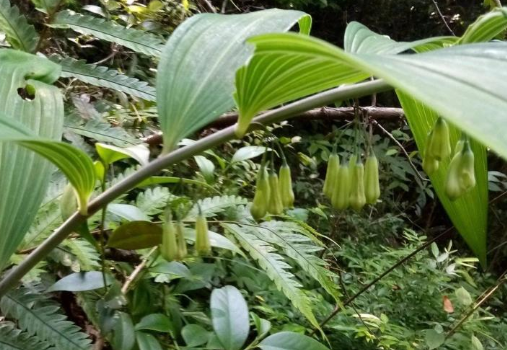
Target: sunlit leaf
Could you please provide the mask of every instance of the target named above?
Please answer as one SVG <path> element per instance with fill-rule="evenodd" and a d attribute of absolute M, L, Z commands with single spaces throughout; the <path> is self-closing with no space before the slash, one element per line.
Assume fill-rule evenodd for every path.
<path fill-rule="evenodd" d="M 246 45 L 244 41 L 253 35 L 272 32 L 286 31 L 307 15 L 298 11 L 272 9 L 245 14 L 235 15 L 201 14 L 193 16 L 177 28 L 171 36 L 164 48 L 158 68 L 157 83 L 157 97 L 159 116 L 164 136 L 164 146 L 166 152 L 174 149 L 180 140 L 206 125 L 234 107 L 233 93 L 235 72 L 251 55 L 253 48 Z M 204 60 L 202 55 L 203 52 L 207 53 Z M 308 28 L 308 20 L 303 27 Z"/>
<path fill-rule="evenodd" d="M 485 42 L 493 39 L 503 32 L 507 29 L 507 8 L 503 7 L 504 8 L 497 8 L 480 17 L 468 27 L 466 31 L 460 39 L 459 43 Z"/>

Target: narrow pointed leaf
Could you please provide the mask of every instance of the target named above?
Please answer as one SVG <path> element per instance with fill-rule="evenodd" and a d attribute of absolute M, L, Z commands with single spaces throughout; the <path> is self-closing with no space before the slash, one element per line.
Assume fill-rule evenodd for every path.
<path fill-rule="evenodd" d="M 483 42 L 491 40 L 495 38 L 507 29 L 507 7 L 498 8 L 486 14 L 481 16 L 473 23 L 468 27 L 466 31 L 460 39 L 459 43 L 466 44 L 466 43 Z"/>
<path fill-rule="evenodd" d="M 61 11 L 56 17 L 54 21 L 51 25 L 58 28 L 70 28 L 79 33 L 92 35 L 100 39 L 110 41 L 129 48 L 135 51 L 152 56 L 159 56 L 163 45 L 163 40 L 155 35 L 138 30 L 124 27 L 113 22 L 87 15 L 78 14 L 71 11 Z"/>
<path fill-rule="evenodd" d="M 7 40 L 12 47 L 19 50 L 31 53 L 35 51 L 39 37 L 35 30 L 34 26 L 29 24 L 24 16 L 20 12 L 17 6 L 10 4 L 9 0 L 0 0 L 0 31 L 5 32 Z"/>
<path fill-rule="evenodd" d="M 109 165 L 119 160 L 128 158 L 132 158 L 139 162 L 142 165 L 146 165 L 149 160 L 149 150 L 147 146 L 143 144 L 136 145 L 122 148 L 117 146 L 100 143 L 96 143 L 96 150 L 103 162 Z"/>
<path fill-rule="evenodd" d="M 61 138 L 63 126 L 63 101 L 59 90 L 51 85 L 60 76 L 59 67 L 50 61 L 46 59 L 18 51 L 3 49 L 0 53 L 0 75 L 2 79 L 0 86 L 0 116 L 5 118 L 22 126 L 33 134 L 48 139 L 56 140 Z M 0 269 L 2 268 L 23 238 L 35 216 L 46 191 L 50 176 L 54 168 L 50 163 L 29 150 L 13 143 L 0 143 L 0 211 Z M 18 88 L 28 86 L 33 94 L 31 99 L 24 99 L 18 92 Z M 3 126 L 0 131 L 5 132 Z"/>
<path fill-rule="evenodd" d="M 164 48 L 158 68 L 157 97 L 159 116 L 164 134 L 165 152 L 174 149 L 180 140 L 214 120 L 222 114 L 232 109 L 234 105 L 232 94 L 234 90 L 234 75 L 236 70 L 244 64 L 254 49 L 244 43 L 246 39 L 256 34 L 285 31 L 291 28 L 298 20 L 307 15 L 298 11 L 273 9 L 251 13 L 238 15 L 200 14 L 196 15 L 187 20 L 174 31 Z"/>

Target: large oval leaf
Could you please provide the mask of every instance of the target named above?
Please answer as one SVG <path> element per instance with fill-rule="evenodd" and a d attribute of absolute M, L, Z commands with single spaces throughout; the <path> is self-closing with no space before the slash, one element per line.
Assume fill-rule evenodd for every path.
<path fill-rule="evenodd" d="M 63 125 L 63 106 L 62 97 L 58 89 L 50 85 L 57 79 L 60 73 L 58 66 L 46 59 L 12 50 L 2 49 L 0 53 L 0 75 L 2 79 L 0 86 L 0 115 L 22 124 L 34 134 L 49 139 L 61 139 Z M 0 269 L 2 268 L 21 241 L 35 216 L 46 190 L 53 167 L 50 163 L 27 149 L 13 143 L 0 143 L 0 216 Z M 21 93 L 29 92 L 30 96 L 25 99 L 18 92 L 18 88 Z M 29 90 L 25 89 L 28 84 Z"/>
<path fill-rule="evenodd" d="M 251 13 L 238 15 L 202 14 L 193 16 L 177 28 L 168 41 L 163 51 L 158 68 L 157 83 L 157 97 L 159 116 L 164 136 L 164 146 L 166 152 L 174 149 L 180 140 L 212 121 L 225 112 L 229 111 L 234 105 L 232 94 L 234 90 L 234 73 L 244 63 L 254 50 L 244 43 L 246 39 L 256 34 L 285 31 L 291 28 L 298 20 L 308 15 L 298 11 L 273 9 Z M 308 20 L 305 20 L 303 27 L 308 28 Z"/>
<path fill-rule="evenodd" d="M 225 350 L 239 350 L 247 339 L 249 331 L 249 318 L 248 307 L 245 300 L 239 291 L 234 286 L 226 286 L 219 289 L 214 289 L 211 296 L 211 301 L 210 305 L 211 311 L 213 328 Z"/>
<path fill-rule="evenodd" d="M 305 335 L 293 332 L 281 332 L 270 336 L 261 342 L 258 347 L 264 350 L 328 350 L 328 348 L 320 343 L 316 340 Z"/>

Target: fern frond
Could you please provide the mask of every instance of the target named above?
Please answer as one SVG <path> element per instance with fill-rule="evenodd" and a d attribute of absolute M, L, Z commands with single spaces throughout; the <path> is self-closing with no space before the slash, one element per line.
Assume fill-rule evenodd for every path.
<path fill-rule="evenodd" d="M 63 246 L 68 248 L 73 255 L 75 256 L 80 267 L 80 271 L 92 271 L 97 270 L 100 266 L 100 257 L 97 251 L 88 241 L 80 239 L 68 239 L 63 242 Z"/>
<path fill-rule="evenodd" d="M 10 322 L 0 322 L 0 350 L 28 350 L 32 349 L 43 350 L 56 350 L 53 348 L 49 349 L 49 344 L 20 330 L 16 328 L 14 324 Z"/>
<path fill-rule="evenodd" d="M 136 97 L 150 101 L 155 101 L 156 97 L 155 88 L 151 86 L 147 83 L 120 73 L 118 71 L 109 69 L 106 67 L 87 63 L 83 60 L 78 60 L 68 57 L 63 59 L 57 56 L 50 56 L 51 60 L 61 65 L 62 69 L 62 77 L 71 77 L 76 78 L 83 82 L 96 86 L 108 88 L 126 93 Z"/>
<path fill-rule="evenodd" d="M 87 15 L 78 14 L 68 10 L 59 12 L 51 26 L 62 28 L 70 28 L 79 33 L 88 35 L 92 35 L 100 39 L 116 43 L 129 48 L 135 51 L 151 56 L 159 56 L 164 43 L 164 40 L 155 35 L 138 30 L 124 27 L 113 22 Z"/>
<path fill-rule="evenodd" d="M 262 269 L 265 270 L 268 276 L 275 284 L 279 290 L 283 292 L 292 303 L 310 322 L 314 327 L 320 327 L 312 311 L 311 302 L 302 289 L 302 285 L 298 282 L 293 274 L 289 271 L 290 265 L 286 263 L 281 255 L 275 253 L 276 248 L 264 241 L 259 239 L 244 227 L 234 224 L 223 224 L 222 226 L 229 232 L 234 235 L 237 240 L 244 249 L 249 252 L 252 258 L 257 261 Z"/>
<path fill-rule="evenodd" d="M 167 205 L 170 199 L 175 196 L 172 195 L 167 188 L 163 187 L 154 187 L 156 188 L 148 189 L 137 196 L 136 203 L 135 205 L 144 213 L 149 216 L 160 214 L 164 209 Z"/>
<path fill-rule="evenodd" d="M 13 48 L 27 52 L 33 53 L 36 49 L 39 37 L 33 25 L 28 24 L 26 19 L 20 12 L 17 6 L 11 6 L 9 0 L 0 0 L 0 30 L 6 34 L 6 38 L 7 40 Z"/>
<path fill-rule="evenodd" d="M 54 201 L 49 202 L 40 208 L 31 226 L 18 249 L 23 250 L 33 248 L 35 247 L 49 236 L 62 222 L 59 204 L 55 199 Z"/>
<path fill-rule="evenodd" d="M 301 227 L 295 223 L 278 221 L 263 222 L 258 228 L 253 226 L 244 228 L 262 240 L 278 246 L 306 272 L 313 278 L 338 302 L 340 302 L 341 294 L 337 286 L 338 276 L 328 269 L 328 264 L 315 253 L 322 251 L 323 248 L 314 244 L 311 239 L 301 233 Z"/>
<path fill-rule="evenodd" d="M 60 349 L 71 350 L 91 350 L 91 341 L 86 334 L 81 331 L 76 325 L 66 319 L 66 316 L 61 313 L 59 305 L 51 302 L 45 295 L 40 293 L 34 294 L 23 288 L 9 293 L 0 300 L 0 308 L 3 314 L 17 320 L 20 328 L 31 336 L 36 335 L 39 339 L 43 340 Z"/>
<path fill-rule="evenodd" d="M 74 113 L 70 113 L 66 118 L 64 126 L 67 131 L 70 131 L 82 136 L 87 137 L 102 142 L 108 142 L 120 147 L 132 146 L 141 143 L 141 141 L 132 136 L 124 129 L 120 127 L 114 127 L 109 123 L 101 118 L 96 118 L 87 120 Z"/>
<path fill-rule="evenodd" d="M 87 291 L 81 292 L 76 293 L 76 299 L 78 304 L 82 308 L 86 315 L 88 320 L 98 329 L 100 328 L 99 314 L 97 308 L 97 303 L 101 300 L 101 296 L 93 291 Z"/>
<path fill-rule="evenodd" d="M 29 272 L 24 275 L 22 279 L 22 283 L 26 285 L 27 284 L 36 283 L 41 281 L 41 275 L 47 272 L 45 268 L 48 262 L 44 261 L 39 261 Z M 15 254 L 10 257 L 9 261 L 15 265 L 19 265 L 26 259 L 26 255 Z"/>
<path fill-rule="evenodd" d="M 198 213 L 198 205 L 200 206 L 202 211 L 204 215 L 208 217 L 212 217 L 219 213 L 220 213 L 229 208 L 235 206 L 244 205 L 248 203 L 247 199 L 237 196 L 230 195 L 232 196 L 218 196 L 206 198 L 198 201 L 198 204 L 195 204 L 188 214 L 185 220 L 191 220 L 195 219 Z"/>

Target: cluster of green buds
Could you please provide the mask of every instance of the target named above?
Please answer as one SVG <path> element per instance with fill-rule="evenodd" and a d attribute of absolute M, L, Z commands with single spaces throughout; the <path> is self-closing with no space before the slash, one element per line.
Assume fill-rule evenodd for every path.
<path fill-rule="evenodd" d="M 263 163 L 257 175 L 256 186 L 256 190 L 250 211 L 255 220 L 260 220 L 269 213 L 273 215 L 281 215 L 285 209 L 293 207 L 295 198 L 292 186 L 291 170 L 284 157 L 283 163 L 279 170 L 279 176 L 272 167 L 268 174 L 268 171 Z"/>
<path fill-rule="evenodd" d="M 185 228 L 181 220 L 173 221 L 170 208 L 167 208 L 164 214 L 162 241 L 161 245 L 158 247 L 163 258 L 168 261 L 180 261 L 185 259 L 188 255 L 187 244 L 184 235 Z M 195 244 L 195 254 L 202 256 L 208 256 L 211 252 L 211 244 L 209 235 L 208 223 L 199 206 L 199 212 L 196 219 L 195 224 L 196 237 Z"/>
<path fill-rule="evenodd" d="M 329 156 L 328 165 L 323 191 L 330 200 L 334 209 L 343 210 L 351 206 L 354 210 L 359 211 L 367 204 L 375 204 L 380 196 L 379 174 L 378 161 L 373 151 L 367 158 L 365 164 L 363 164 L 361 158 L 356 155 L 352 155 L 347 163 L 340 164 L 339 155 L 334 152 Z"/>
<path fill-rule="evenodd" d="M 445 182 L 445 192 L 449 199 L 453 201 L 457 199 L 473 188 L 476 183 L 474 165 L 474 155 L 468 137 L 462 136 L 461 140 L 458 141 L 455 148 L 454 154 L 447 170 L 447 174 Z M 423 159 L 423 168 L 428 175 L 435 173 L 440 167 L 440 163 L 451 156 L 452 152 L 450 142 L 449 127 L 443 118 L 439 117 L 435 123 L 433 128 L 428 135 L 425 153 Z"/>

